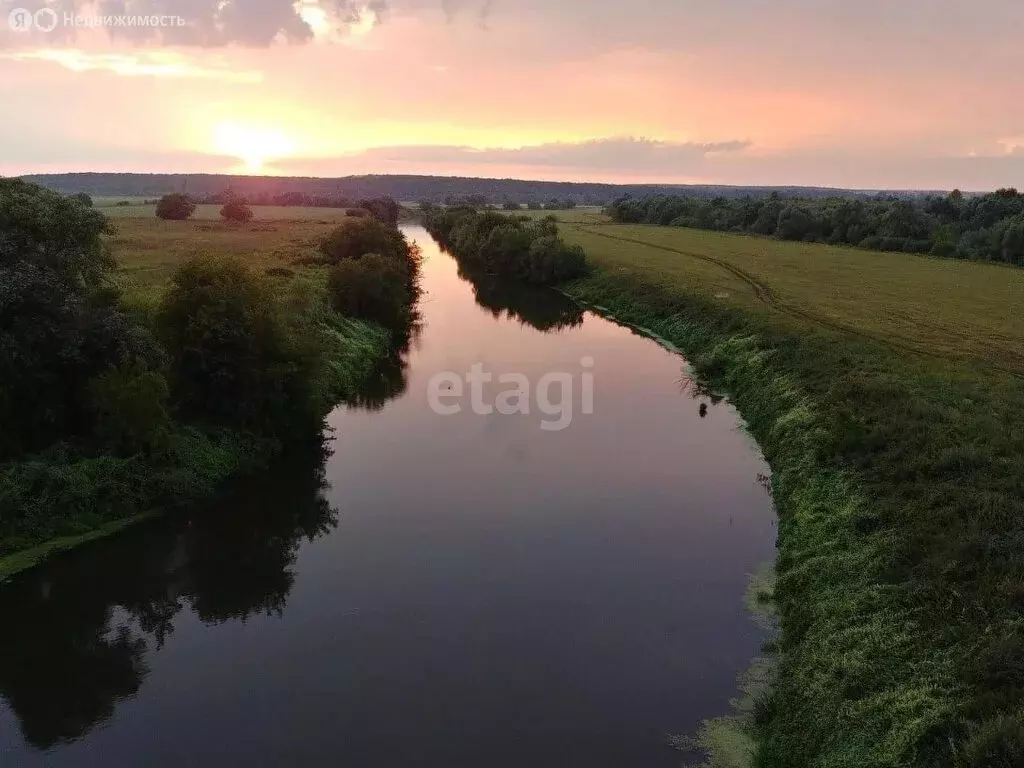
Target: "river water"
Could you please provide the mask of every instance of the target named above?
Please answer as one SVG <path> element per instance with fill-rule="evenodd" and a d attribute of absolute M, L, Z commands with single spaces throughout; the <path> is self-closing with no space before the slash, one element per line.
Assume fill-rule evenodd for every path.
<path fill-rule="evenodd" d="M 743 607 L 749 574 L 773 556 L 774 516 L 762 479 L 769 471 L 729 403 L 701 392 L 688 381 L 679 356 L 552 293 L 469 283 L 422 229 L 407 227 L 425 253 L 421 328 L 401 366 L 386 370 L 358 407 L 340 408 L 331 415 L 330 454 L 298 455 L 208 507 L 169 517 L 66 555 L 0 588 L 0 766 L 300 766 L 482 768 L 636 768 L 680 765 L 684 757 L 668 744 L 669 735 L 693 733 L 701 719 L 727 713 L 738 674 L 758 652 L 762 636 Z M 515 414 L 483 413 L 510 385 L 496 382 L 500 374 L 521 374 L 525 394 Z M 464 378 L 473 368 L 496 379 L 478 390 L 434 378 L 446 371 Z"/>

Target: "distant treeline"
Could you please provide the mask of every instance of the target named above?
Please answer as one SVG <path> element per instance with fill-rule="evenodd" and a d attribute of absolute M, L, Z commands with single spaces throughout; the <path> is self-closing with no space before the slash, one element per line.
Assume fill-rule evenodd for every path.
<path fill-rule="evenodd" d="M 538 205 L 559 201 L 570 201 L 578 205 L 604 205 L 624 195 L 639 197 L 655 194 L 684 195 L 704 198 L 723 197 L 765 196 L 774 191 L 784 195 L 817 198 L 840 195 L 853 196 L 868 194 L 832 188 L 796 187 L 740 187 L 716 185 L 630 185 L 405 175 L 373 175 L 336 178 L 235 176 L 199 174 L 119 174 L 88 173 L 27 176 L 26 180 L 66 194 L 83 192 L 98 197 L 157 197 L 174 192 L 187 194 L 198 200 L 216 195 L 229 187 L 255 205 L 297 193 L 312 201 L 307 203 L 271 202 L 280 205 L 319 205 L 319 201 L 355 200 L 389 196 L 402 202 L 425 201 L 437 204 L 469 203 L 477 206 L 490 205 L 500 206 L 509 201 Z"/>
<path fill-rule="evenodd" d="M 870 199 L 786 197 L 775 193 L 763 198 L 748 196 L 736 199 L 717 197 L 711 199 L 674 195 L 619 198 L 606 211 L 616 222 L 653 224 L 772 236 L 785 240 L 856 246 L 873 250 L 898 251 L 975 260 L 990 260 L 1024 265 L 1024 195 L 1010 188 L 983 195 L 967 196 L 955 190 L 947 195 L 928 195 L 916 198 L 876 197 Z"/>
<path fill-rule="evenodd" d="M 585 254 L 579 246 L 569 246 L 559 237 L 556 218 L 530 219 L 526 217 L 515 217 L 491 211 L 480 212 L 470 208 L 426 209 L 423 223 L 433 237 L 457 258 L 465 272 L 476 275 L 515 279 L 537 285 L 552 285 L 586 275 L 588 269 Z"/>
<path fill-rule="evenodd" d="M 196 204 L 215 205 L 224 205 L 232 202 L 243 201 L 250 205 L 256 206 L 308 207 L 358 209 L 365 209 L 381 220 L 390 223 L 396 223 L 400 206 L 394 199 L 386 195 L 373 198 L 358 198 L 342 196 L 318 195 L 309 195 L 295 191 L 276 194 L 270 193 L 248 194 L 229 188 L 213 194 L 205 195 L 188 195 Z"/>

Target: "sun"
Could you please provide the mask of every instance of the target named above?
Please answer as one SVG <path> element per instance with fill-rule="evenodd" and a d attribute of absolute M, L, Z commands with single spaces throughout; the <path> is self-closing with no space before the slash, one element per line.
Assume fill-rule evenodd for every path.
<path fill-rule="evenodd" d="M 214 146 L 219 153 L 239 158 L 247 170 L 254 172 L 262 170 L 267 162 L 295 154 L 296 148 L 294 142 L 282 132 L 238 124 L 233 122 L 222 122 L 214 129 Z"/>

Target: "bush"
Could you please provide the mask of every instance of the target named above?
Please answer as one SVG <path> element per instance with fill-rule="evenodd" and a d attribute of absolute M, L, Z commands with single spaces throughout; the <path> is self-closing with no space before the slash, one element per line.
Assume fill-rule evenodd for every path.
<path fill-rule="evenodd" d="M 168 401 L 169 389 L 165 378 L 158 373 L 135 366 L 106 371 L 91 381 L 89 389 L 89 398 L 96 424 L 96 434 L 100 442 L 117 455 L 132 455 L 138 453 L 149 453 L 163 445 L 171 430 Z"/>
<path fill-rule="evenodd" d="M 227 221 L 242 223 L 248 223 L 253 219 L 254 215 L 252 210 L 248 203 L 243 200 L 233 200 L 224 205 L 220 212 L 221 217 Z"/>
<path fill-rule="evenodd" d="M 284 267 L 270 267 L 265 270 L 265 274 L 270 277 L 276 277 L 286 279 L 290 279 L 295 276 L 295 272 L 291 269 Z"/>
<path fill-rule="evenodd" d="M 368 216 L 363 218 L 356 218 L 335 229 L 321 244 L 320 249 L 328 261 L 335 264 L 348 259 L 357 259 L 367 254 L 374 253 L 399 259 L 404 259 L 408 252 L 408 244 L 400 231 L 384 224 L 374 218 Z"/>
<path fill-rule="evenodd" d="M 176 193 L 163 196 L 156 205 L 156 217 L 166 220 L 185 220 L 191 217 L 195 210 L 196 206 L 189 197 L 183 194 Z"/>
<path fill-rule="evenodd" d="M 358 208 L 363 209 L 382 223 L 392 227 L 397 225 L 400 207 L 396 201 L 388 196 L 383 196 L 378 198 L 360 200 L 358 203 Z"/>
<path fill-rule="evenodd" d="M 170 357 L 169 378 L 177 409 L 182 419 L 276 437 L 295 436 L 309 429 L 312 420 L 319 418 L 319 406 L 314 393 L 320 358 L 319 342 L 315 335 L 299 332 L 285 324 L 269 285 L 239 261 L 202 258 L 190 260 L 178 270 L 157 315 L 159 333 Z"/>
<path fill-rule="evenodd" d="M 336 265 L 330 275 L 328 289 L 330 300 L 335 311 L 348 317 L 375 322 L 393 329 L 400 328 L 407 323 L 412 299 L 408 289 L 408 276 L 403 263 L 392 257 L 375 254 L 368 254 L 357 260 L 345 260 Z"/>
<path fill-rule="evenodd" d="M 526 278 L 529 282 L 545 285 L 555 284 L 585 276 L 588 271 L 585 251 L 578 245 L 567 245 L 555 235 L 549 235 L 534 240 L 530 245 L 528 255 L 528 266 Z"/>
<path fill-rule="evenodd" d="M 89 194 L 83 192 L 72 195 L 71 198 L 79 203 L 85 207 L 90 208 L 94 206 L 93 200 Z"/>

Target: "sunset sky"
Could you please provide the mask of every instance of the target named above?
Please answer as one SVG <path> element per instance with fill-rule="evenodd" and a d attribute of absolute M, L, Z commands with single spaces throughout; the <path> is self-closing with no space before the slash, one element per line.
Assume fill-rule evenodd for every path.
<path fill-rule="evenodd" d="M 1024 3 L 1019 0 L 658 0 L 301 0 L 105 0 L 101 3 L 50 2 L 63 19 L 55 31 L 14 31 L 8 20 L 15 7 L 36 11 L 44 5 L 30 0 L 0 0 L 0 174 L 88 171 L 258 173 L 329 176 L 369 173 L 412 173 L 563 180 L 829 185 L 862 188 L 1024 188 Z M 185 27 L 78 29 L 63 26 L 64 14 L 177 14 Z"/>

